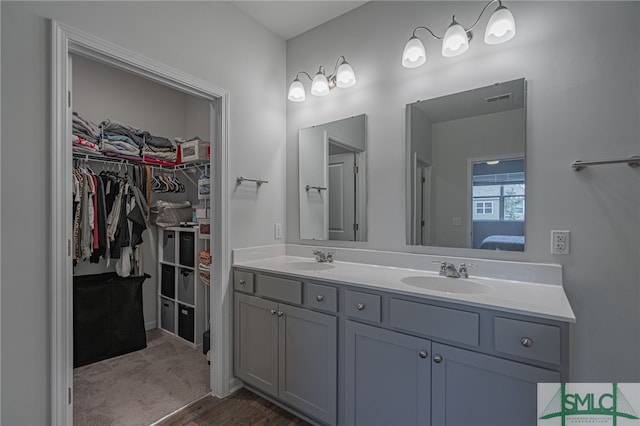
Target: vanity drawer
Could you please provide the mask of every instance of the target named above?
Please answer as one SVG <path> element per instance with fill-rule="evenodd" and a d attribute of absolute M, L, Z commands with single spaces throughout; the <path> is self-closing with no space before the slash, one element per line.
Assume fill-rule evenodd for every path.
<path fill-rule="evenodd" d="M 353 291 L 351 290 L 346 290 L 345 295 L 345 310 L 347 315 L 351 317 L 374 322 L 381 322 L 381 297 L 377 295 Z"/>
<path fill-rule="evenodd" d="M 337 288 L 323 285 L 308 283 L 305 294 L 305 301 L 307 306 L 335 313 L 337 310 Z"/>
<path fill-rule="evenodd" d="M 479 346 L 479 314 L 465 311 L 396 299 L 391 299 L 390 306 L 390 322 L 391 326 L 401 329 L 451 341 L 473 346 Z"/>
<path fill-rule="evenodd" d="M 234 279 L 233 283 L 234 287 L 234 290 L 250 293 L 254 293 L 254 275 L 253 273 L 235 270 L 234 273 Z"/>
<path fill-rule="evenodd" d="M 302 304 L 302 282 L 294 280 L 287 279 L 258 274 L 256 278 L 256 293 L 259 295 L 281 301 L 296 304 Z"/>
<path fill-rule="evenodd" d="M 561 340 L 560 327 L 510 319 L 497 317 L 494 318 L 495 350 L 501 352 L 539 361 L 555 364 L 560 364 L 561 359 L 560 354 Z"/>

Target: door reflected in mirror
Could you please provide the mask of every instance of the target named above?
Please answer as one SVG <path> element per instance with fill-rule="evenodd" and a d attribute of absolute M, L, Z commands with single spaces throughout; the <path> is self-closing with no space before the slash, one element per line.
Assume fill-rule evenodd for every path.
<path fill-rule="evenodd" d="M 525 80 L 519 79 L 407 105 L 407 175 L 406 179 L 407 203 L 407 244 L 495 250 L 524 251 L 525 237 Z"/>
<path fill-rule="evenodd" d="M 348 118 L 299 130 L 298 140 L 299 156 L 300 238 L 314 240 L 366 241 L 366 116 L 362 114 Z"/>

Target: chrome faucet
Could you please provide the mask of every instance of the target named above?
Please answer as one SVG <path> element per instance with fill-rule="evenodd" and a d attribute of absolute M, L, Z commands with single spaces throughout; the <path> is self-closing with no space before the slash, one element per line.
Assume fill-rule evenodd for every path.
<path fill-rule="evenodd" d="M 467 263 L 461 263 L 458 269 L 454 264 L 445 261 L 435 261 L 432 263 L 439 263 L 440 265 L 439 275 L 451 278 L 469 278 L 468 267 L 477 266 L 473 264 Z"/>
<path fill-rule="evenodd" d="M 318 262 L 333 262 L 335 253 L 331 251 L 313 250 L 313 252 L 312 252 L 315 256 L 315 260 Z"/>

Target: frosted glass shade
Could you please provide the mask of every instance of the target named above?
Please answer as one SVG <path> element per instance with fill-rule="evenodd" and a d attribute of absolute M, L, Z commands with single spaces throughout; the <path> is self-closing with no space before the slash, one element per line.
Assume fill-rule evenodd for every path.
<path fill-rule="evenodd" d="M 444 36 L 442 46 L 442 55 L 446 57 L 454 57 L 466 52 L 469 46 L 469 42 L 467 34 L 464 28 L 454 20 L 452 24 L 448 28 Z"/>
<path fill-rule="evenodd" d="M 336 75 L 336 85 L 341 88 L 346 88 L 355 85 L 356 81 L 355 73 L 350 65 L 345 61 L 338 68 Z"/>
<path fill-rule="evenodd" d="M 510 11 L 506 7 L 501 5 L 494 12 L 491 16 L 487 25 L 484 40 L 486 44 L 498 44 L 506 42 L 512 39 L 515 35 L 516 31 L 514 18 Z"/>
<path fill-rule="evenodd" d="M 288 94 L 288 100 L 295 102 L 301 102 L 305 101 L 306 97 L 304 86 L 302 84 L 298 79 L 295 79 L 290 86 Z"/>
<path fill-rule="evenodd" d="M 311 89 L 311 94 L 315 96 L 326 96 L 329 92 L 329 85 L 326 77 L 324 73 L 318 72 L 314 78 L 312 82 Z"/>
<path fill-rule="evenodd" d="M 420 66 L 424 64 L 426 60 L 426 54 L 424 46 L 420 39 L 413 35 L 406 44 L 403 51 L 402 60 L 402 65 L 406 68 L 415 68 Z"/>

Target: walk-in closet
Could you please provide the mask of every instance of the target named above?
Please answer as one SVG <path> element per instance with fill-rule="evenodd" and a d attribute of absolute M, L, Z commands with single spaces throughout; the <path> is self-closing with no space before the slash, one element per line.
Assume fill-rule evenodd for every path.
<path fill-rule="evenodd" d="M 71 258 L 73 262 L 73 424 L 150 424 L 210 392 L 210 292 L 214 234 L 213 219 L 213 172 L 211 159 L 216 141 L 215 103 L 80 55 L 71 55 L 69 104 L 73 113 L 71 118 L 73 163 L 71 171 L 73 191 Z"/>

